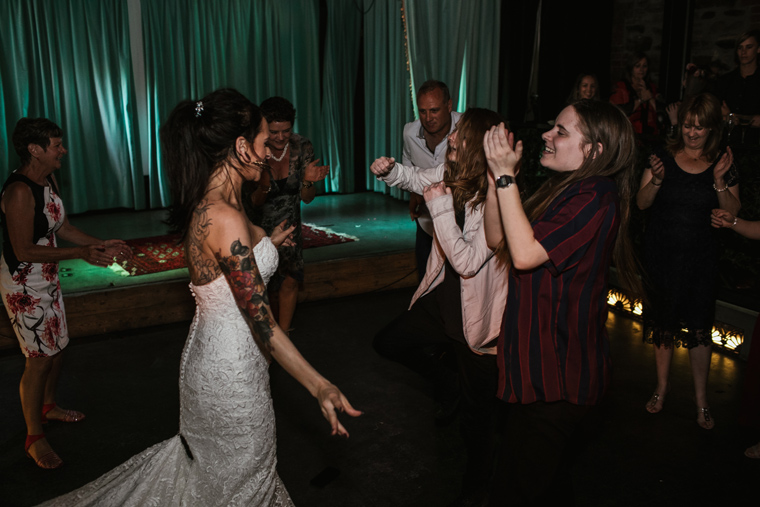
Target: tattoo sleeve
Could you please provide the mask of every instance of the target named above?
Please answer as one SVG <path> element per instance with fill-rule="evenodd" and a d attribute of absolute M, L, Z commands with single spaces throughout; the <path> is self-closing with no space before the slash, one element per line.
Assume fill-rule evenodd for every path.
<path fill-rule="evenodd" d="M 209 203 L 204 199 L 194 211 L 194 215 L 186 241 L 187 256 L 190 267 L 197 276 L 198 284 L 202 285 L 210 282 L 217 278 L 221 273 L 220 268 L 214 260 L 209 258 L 204 258 L 202 251 L 202 246 L 209 235 L 209 229 L 212 224 L 208 214 Z"/>
<path fill-rule="evenodd" d="M 274 333 L 275 322 L 270 310 L 266 287 L 261 277 L 251 249 L 241 244 L 240 240 L 235 240 L 230 247 L 231 256 L 222 256 L 221 251 L 216 254 L 216 259 L 230 286 L 236 301 L 251 329 L 255 340 L 266 357 L 270 358 L 272 350 L 271 339 Z"/>

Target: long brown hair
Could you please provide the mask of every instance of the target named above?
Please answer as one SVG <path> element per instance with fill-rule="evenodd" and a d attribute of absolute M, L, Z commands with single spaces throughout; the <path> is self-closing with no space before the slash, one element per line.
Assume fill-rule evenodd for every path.
<path fill-rule="evenodd" d="M 487 109 L 479 108 L 469 108 L 462 116 L 456 126 L 457 132 L 456 150 L 457 156 L 456 162 L 447 160 L 445 164 L 444 182 L 452 191 L 455 211 L 462 212 L 468 202 L 472 209 L 485 202 L 488 188 L 487 167 L 483 145 L 484 134 L 492 127 L 504 121 L 498 113 Z"/>
<path fill-rule="evenodd" d="M 668 149 L 673 156 L 684 149 L 683 125 L 688 121 L 694 122 L 698 119 L 702 127 L 709 129 L 709 133 L 704 147 L 701 154 L 710 162 L 714 161 L 720 153 L 720 144 L 722 136 L 723 121 L 720 100 L 710 93 L 702 93 L 685 99 L 678 109 L 678 134 L 675 138 L 668 141 Z"/>
<path fill-rule="evenodd" d="M 620 226 L 613 254 L 620 279 L 626 287 L 636 295 L 642 295 L 641 283 L 637 275 L 638 267 L 627 230 L 631 213 L 631 203 L 637 189 L 634 178 L 635 150 L 634 130 L 625 114 L 614 105 L 603 101 L 581 100 L 568 107 L 573 107 L 578 117 L 578 127 L 585 143 L 590 146 L 589 152 L 578 170 L 557 173 L 541 186 L 525 203 L 525 211 L 531 222 L 540 217 L 548 207 L 563 191 L 576 182 L 592 176 L 603 176 L 615 179 L 620 199 Z"/>

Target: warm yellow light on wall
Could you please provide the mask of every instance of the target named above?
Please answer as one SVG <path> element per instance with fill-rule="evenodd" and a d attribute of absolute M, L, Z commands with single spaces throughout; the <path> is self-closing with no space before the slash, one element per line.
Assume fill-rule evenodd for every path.
<path fill-rule="evenodd" d="M 720 322 L 716 322 L 711 334 L 711 338 L 714 344 L 726 349 L 736 352 L 739 347 L 743 344 L 744 339 L 743 330 L 731 326 Z M 617 289 L 610 289 L 608 293 L 607 304 L 614 310 L 622 312 L 635 319 L 641 320 L 643 311 L 643 305 L 641 300 L 631 298 L 623 292 Z M 682 331 L 688 332 L 687 328 Z"/>

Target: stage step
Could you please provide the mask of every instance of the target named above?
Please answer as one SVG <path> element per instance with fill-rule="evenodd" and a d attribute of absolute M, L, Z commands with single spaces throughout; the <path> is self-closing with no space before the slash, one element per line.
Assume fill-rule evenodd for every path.
<path fill-rule="evenodd" d="M 189 320 L 193 318 L 194 302 L 188 287 L 189 279 L 182 279 L 168 282 L 117 288 L 105 288 L 101 291 L 63 295 L 70 337 L 74 338 Z M 358 257 L 309 263 L 304 265 L 305 279 L 304 290 L 299 293 L 299 302 L 313 301 L 378 291 L 417 286 L 417 277 L 413 250 L 376 256 Z M 6 312 L 2 310 L 0 314 L 0 350 L 18 348 L 18 343 Z"/>

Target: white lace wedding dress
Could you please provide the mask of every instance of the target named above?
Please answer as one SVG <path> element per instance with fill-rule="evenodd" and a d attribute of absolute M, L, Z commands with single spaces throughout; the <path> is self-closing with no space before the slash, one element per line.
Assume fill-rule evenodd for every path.
<path fill-rule="evenodd" d="M 236 304 L 226 279 L 221 276 L 208 284 L 191 287 L 196 300 L 196 314 L 182 356 L 180 370 L 180 428 L 177 436 L 151 447 L 82 488 L 43 504 L 51 506 L 222 506 L 233 505 L 256 506 L 293 506 L 292 502 L 276 471 L 275 418 L 270 394 L 268 366 Z M 267 237 L 254 247 L 254 254 L 263 278 L 266 283 L 276 270 L 278 262 L 277 251 Z"/>

